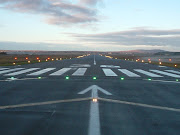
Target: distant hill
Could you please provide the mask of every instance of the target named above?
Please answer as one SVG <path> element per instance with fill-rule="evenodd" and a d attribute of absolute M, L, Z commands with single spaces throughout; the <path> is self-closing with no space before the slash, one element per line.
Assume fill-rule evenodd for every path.
<path fill-rule="evenodd" d="M 167 56 L 171 56 L 169 55 L 174 56 L 180 55 L 180 52 L 160 52 L 153 54 L 156 55 Z"/>

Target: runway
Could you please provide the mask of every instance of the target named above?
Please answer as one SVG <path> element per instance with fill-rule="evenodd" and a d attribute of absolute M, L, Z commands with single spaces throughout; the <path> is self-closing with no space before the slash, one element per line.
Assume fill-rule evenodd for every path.
<path fill-rule="evenodd" d="M 68 135 L 133 135 L 179 135 L 180 131 L 180 84 L 179 80 L 180 76 L 180 71 L 174 68 L 148 64 L 122 60 L 112 59 L 97 55 L 91 55 L 86 57 L 67 60 L 63 60 L 10 67 L 0 67 L 0 134 L 5 135 L 12 135 L 16 134 L 21 135 L 61 135 L 59 134 Z"/>

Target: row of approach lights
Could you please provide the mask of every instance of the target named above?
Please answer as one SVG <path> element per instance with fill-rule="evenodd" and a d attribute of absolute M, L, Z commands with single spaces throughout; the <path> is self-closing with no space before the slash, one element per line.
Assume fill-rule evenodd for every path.
<path fill-rule="evenodd" d="M 54 61 L 53 57 L 52 60 L 49 56 L 46 60 L 47 61 L 51 60 Z M 30 63 L 31 63 L 31 62 L 28 57 L 24 58 L 29 61 L 26 62 Z M 38 60 L 38 62 L 42 62 L 41 61 L 39 57 L 36 57 L 36 60 Z M 58 58 L 60 59 L 56 58 L 56 60 L 62 60 L 62 58 Z M 19 58 L 16 57 L 13 59 L 17 60 Z M 13 66 L 14 65 L 17 63 L 13 62 Z M 71 58 L 70 57 L 70 59 L 71 59 Z"/>

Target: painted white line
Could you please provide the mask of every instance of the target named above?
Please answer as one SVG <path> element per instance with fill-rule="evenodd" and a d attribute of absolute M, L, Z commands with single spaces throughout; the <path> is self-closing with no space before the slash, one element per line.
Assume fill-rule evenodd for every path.
<path fill-rule="evenodd" d="M 117 74 L 116 74 L 110 69 L 102 68 L 104 69 L 102 69 L 105 75 L 108 76 L 117 76 Z"/>
<path fill-rule="evenodd" d="M 88 68 L 79 68 L 79 69 L 75 71 L 72 75 L 73 76 L 83 76 L 85 73 L 87 69 Z"/>
<path fill-rule="evenodd" d="M 57 69 L 55 68 L 47 68 L 42 70 L 29 74 L 26 75 L 28 76 L 35 76 L 43 74 L 52 70 Z"/>
<path fill-rule="evenodd" d="M 94 56 L 94 65 L 96 65 L 95 54 Z"/>
<path fill-rule="evenodd" d="M 62 68 L 62 69 L 55 72 L 49 75 L 50 76 L 59 76 L 69 71 L 70 70 L 72 69 L 70 68 Z"/>
<path fill-rule="evenodd" d="M 145 71 L 141 69 L 134 69 L 134 71 L 144 74 L 151 77 L 164 77 L 159 75 L 146 71 Z"/>
<path fill-rule="evenodd" d="M 168 76 L 176 78 L 180 78 L 180 75 L 178 75 L 166 72 L 157 70 L 149 70 L 153 72 L 154 72 Z"/>
<path fill-rule="evenodd" d="M 100 129 L 100 123 L 99 110 L 99 106 L 98 101 L 94 102 L 92 101 L 91 100 L 90 109 L 90 115 L 89 126 L 88 135 L 99 135 L 101 134 Z M 93 99 L 97 99 L 98 100 L 98 90 L 102 92 L 107 95 L 112 95 L 112 94 L 96 85 L 93 85 L 85 89 L 78 93 L 79 94 L 84 94 L 89 91 L 91 90 L 92 91 L 91 96 Z"/>
<path fill-rule="evenodd" d="M 6 69 L 6 70 L 10 68 L 1 68 L 0 69 L 1 70 L 5 70 Z"/>
<path fill-rule="evenodd" d="M 165 66 L 157 66 L 160 67 L 167 67 Z"/>
<path fill-rule="evenodd" d="M 14 76 L 18 75 L 29 72 L 35 70 L 39 69 L 40 68 L 29 68 L 31 69 L 27 69 L 15 72 L 7 74 L 3 75 L 5 76 Z"/>
<path fill-rule="evenodd" d="M 110 102 L 112 102 L 117 103 L 130 105 L 137 106 L 145 107 L 150 108 L 164 110 L 169 111 L 180 112 L 180 109 L 173 108 L 160 106 L 152 105 L 145 104 L 132 102 L 123 101 L 119 100 L 107 99 L 103 98 L 99 98 L 99 100 Z"/>
<path fill-rule="evenodd" d="M 0 70 L 0 74 L 11 72 L 24 69 L 25 68 L 16 68 L 7 70 L 3 71 L 5 70 L 1 71 Z"/>
<path fill-rule="evenodd" d="M 118 69 L 119 71 L 125 74 L 130 77 L 140 77 L 140 76 L 126 69 Z"/>
<path fill-rule="evenodd" d="M 76 68 L 85 67 L 83 68 L 87 67 L 91 67 L 91 65 L 87 64 L 73 64 L 69 67 Z"/>
<path fill-rule="evenodd" d="M 120 68 L 120 66 L 108 65 L 100 65 L 101 68 Z"/>
<path fill-rule="evenodd" d="M 98 102 L 95 102 L 91 101 L 90 108 L 90 117 L 89 124 L 88 135 L 100 135 L 100 125 L 99 110 L 99 106 Z"/>
<path fill-rule="evenodd" d="M 166 82 L 171 83 L 179 83 L 180 85 L 180 82 L 175 81 L 171 81 L 159 80 L 152 80 L 150 81 L 159 82 L 163 82 L 168 83 Z M 149 79 L 145 79 L 143 80 L 147 80 Z"/>
<path fill-rule="evenodd" d="M 180 74 L 180 72 L 179 71 L 169 70 L 164 70 L 172 73 Z"/>

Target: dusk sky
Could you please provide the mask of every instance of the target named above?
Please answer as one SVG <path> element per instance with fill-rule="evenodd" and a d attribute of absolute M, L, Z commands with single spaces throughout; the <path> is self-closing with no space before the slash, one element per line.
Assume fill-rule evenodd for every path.
<path fill-rule="evenodd" d="M 36 50 L 71 51 L 119 51 L 141 49 L 161 49 L 169 51 L 180 51 L 180 0 L 0 0 L 0 50 Z"/>

